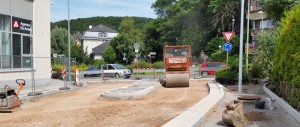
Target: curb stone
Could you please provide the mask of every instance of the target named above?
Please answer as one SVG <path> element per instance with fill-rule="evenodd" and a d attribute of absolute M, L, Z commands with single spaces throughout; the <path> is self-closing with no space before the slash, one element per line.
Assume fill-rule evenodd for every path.
<path fill-rule="evenodd" d="M 277 103 L 289 114 L 300 124 L 300 113 L 288 104 L 286 101 L 279 97 L 266 87 L 267 84 L 268 84 L 270 83 L 265 83 L 263 86 L 263 90 L 272 98 L 276 98 L 277 99 L 275 103 Z"/>
<path fill-rule="evenodd" d="M 196 127 L 201 126 L 201 125 L 207 116 L 214 108 L 218 103 L 224 96 L 223 86 L 216 82 L 212 81 L 211 81 L 207 83 L 209 92 L 209 94 L 203 99 L 190 108 L 185 111 L 181 114 L 168 122 L 161 127 Z"/>

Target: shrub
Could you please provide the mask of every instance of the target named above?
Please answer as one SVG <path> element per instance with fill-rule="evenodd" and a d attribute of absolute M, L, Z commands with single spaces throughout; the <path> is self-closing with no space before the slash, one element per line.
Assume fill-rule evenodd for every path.
<path fill-rule="evenodd" d="M 282 21 L 280 33 L 278 39 L 275 50 L 274 60 L 274 72 L 271 78 L 276 93 L 286 99 L 296 110 L 300 111 L 300 95 L 299 80 L 300 70 L 299 72 L 300 64 L 300 41 L 299 43 L 300 37 L 300 3 L 298 3 L 292 10 L 285 13 L 286 17 Z"/>
<path fill-rule="evenodd" d="M 216 72 L 216 81 L 222 84 L 233 84 L 237 82 L 238 80 L 238 78 L 239 68 L 237 64 L 233 64 L 232 66 L 231 64 L 229 70 L 228 68 L 226 73 L 226 70 L 227 69 L 223 69 Z M 243 83 L 247 82 L 249 79 L 245 69 L 245 67 L 243 67 L 242 80 Z"/>
<path fill-rule="evenodd" d="M 138 64 L 139 68 L 148 67 L 150 67 L 150 63 L 149 63 L 145 61 L 139 61 Z M 136 64 L 135 65 L 136 67 Z"/>
<path fill-rule="evenodd" d="M 164 69 L 165 67 L 165 66 L 163 61 L 158 61 L 153 63 L 153 67 L 156 69 Z"/>
<path fill-rule="evenodd" d="M 94 66 L 100 66 L 105 64 L 107 63 L 103 60 L 94 60 L 92 64 Z"/>
<path fill-rule="evenodd" d="M 60 64 L 52 64 L 51 67 L 52 67 L 52 71 L 62 71 L 63 66 Z"/>

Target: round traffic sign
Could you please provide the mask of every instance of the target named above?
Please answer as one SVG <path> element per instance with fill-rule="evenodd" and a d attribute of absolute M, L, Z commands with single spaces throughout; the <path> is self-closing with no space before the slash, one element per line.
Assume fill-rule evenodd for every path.
<path fill-rule="evenodd" d="M 226 42 L 223 47 L 226 52 L 227 50 L 227 52 L 231 50 L 232 50 L 232 44 L 228 42 Z"/>

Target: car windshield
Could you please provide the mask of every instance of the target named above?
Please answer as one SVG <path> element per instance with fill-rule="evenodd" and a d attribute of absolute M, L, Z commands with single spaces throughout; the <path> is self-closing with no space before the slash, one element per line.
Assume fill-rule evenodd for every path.
<path fill-rule="evenodd" d="M 98 67 L 91 67 L 87 70 L 97 70 Z"/>
<path fill-rule="evenodd" d="M 125 67 L 122 67 L 124 66 L 117 64 L 112 65 L 117 69 L 125 69 Z"/>

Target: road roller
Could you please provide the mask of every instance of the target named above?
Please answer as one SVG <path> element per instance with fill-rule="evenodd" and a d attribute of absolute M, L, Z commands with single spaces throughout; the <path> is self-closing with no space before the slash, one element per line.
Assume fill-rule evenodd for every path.
<path fill-rule="evenodd" d="M 192 58 L 191 53 L 191 46 L 187 45 L 179 45 L 175 46 L 164 46 L 164 54 L 165 74 L 165 80 L 162 84 L 166 87 L 189 87 L 190 69 L 191 62 Z"/>

